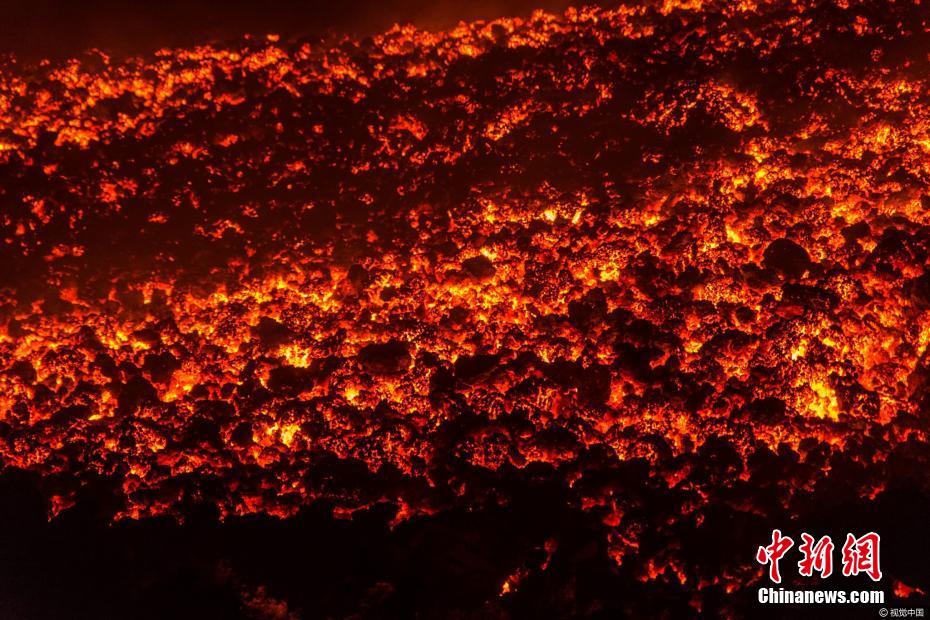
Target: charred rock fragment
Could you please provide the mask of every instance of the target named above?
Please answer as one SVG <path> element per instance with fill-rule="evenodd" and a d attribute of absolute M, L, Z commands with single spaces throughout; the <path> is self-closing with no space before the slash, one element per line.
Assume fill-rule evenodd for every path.
<path fill-rule="evenodd" d="M 781 238 L 774 241 L 766 247 L 763 257 L 765 267 L 773 269 L 787 277 L 796 279 L 801 277 L 812 265 L 807 251 L 800 245 L 789 239 Z"/>
<path fill-rule="evenodd" d="M 393 340 L 385 343 L 367 345 L 359 351 L 359 360 L 365 370 L 378 374 L 395 374 L 404 372 L 410 365 L 412 360 L 408 344 L 397 340 Z"/>

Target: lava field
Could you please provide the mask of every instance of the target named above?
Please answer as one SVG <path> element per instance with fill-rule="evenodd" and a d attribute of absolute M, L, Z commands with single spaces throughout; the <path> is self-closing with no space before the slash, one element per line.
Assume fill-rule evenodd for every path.
<path fill-rule="evenodd" d="M 917 2 L 663 1 L 471 23 L 437 33 L 402 25 L 376 36 L 258 37 L 118 59 L 93 50 L 67 61 L 0 61 L 0 464 L 0 615 L 20 619 L 178 617 L 284 620 L 303 618 L 767 617 L 754 592 L 768 580 L 754 553 L 775 528 L 835 535 L 872 529 L 882 534 L 883 589 L 904 607 L 924 602 L 930 589 L 930 291 L 930 8 Z M 789 570 L 789 583 L 821 587 Z M 866 583 L 832 576 L 837 588 Z"/>

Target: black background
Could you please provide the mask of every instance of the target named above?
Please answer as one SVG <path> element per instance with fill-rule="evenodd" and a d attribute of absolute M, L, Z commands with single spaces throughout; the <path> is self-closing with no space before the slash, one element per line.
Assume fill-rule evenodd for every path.
<path fill-rule="evenodd" d="M 63 0 L 3 0 L 0 4 L 0 50 L 30 60 L 67 57 L 94 47 L 119 55 L 149 52 L 159 48 L 206 43 L 251 34 L 275 33 L 286 37 L 314 35 L 332 31 L 363 35 L 375 33 L 391 27 L 395 23 L 412 23 L 427 29 L 445 28 L 462 20 L 488 19 L 497 17 L 527 15 L 534 9 L 560 10 L 572 4 L 569 0 L 470 0 L 466 2 L 451 0 L 314 0 L 302 2 L 298 0 L 212 2 L 205 0 L 163 0 L 147 2 L 128 2 L 121 0 L 70 2 Z"/>

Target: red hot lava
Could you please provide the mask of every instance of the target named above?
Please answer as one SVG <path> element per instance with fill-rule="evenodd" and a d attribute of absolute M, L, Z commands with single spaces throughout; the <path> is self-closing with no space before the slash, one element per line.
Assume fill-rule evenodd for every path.
<path fill-rule="evenodd" d="M 509 505 L 517 481 L 545 479 L 575 511 L 596 522 L 605 558 L 637 587 L 676 593 L 689 610 L 739 614 L 727 600 L 765 578 L 752 556 L 773 526 L 788 529 L 824 508 L 854 505 L 878 515 L 904 493 L 927 505 L 930 308 L 930 47 L 925 10 L 907 3 L 666 2 L 469 24 L 435 34 L 401 26 L 374 38 L 286 42 L 271 37 L 116 61 L 94 51 L 68 62 L 25 66 L 8 59 L 0 77 L 0 390 L 0 452 L 5 466 L 38 474 L 53 516 L 67 511 L 88 479 L 107 479 L 116 489 L 115 521 L 168 514 L 182 519 L 188 502 L 212 504 L 225 519 L 256 513 L 288 518 L 320 501 L 340 518 L 386 504 L 395 526 L 456 510 Z M 502 568 L 492 605 L 500 606 L 545 574 L 560 549 L 559 537 L 543 537 L 533 558 Z M 884 568 L 897 594 L 916 592 L 928 573 L 901 563 Z"/>

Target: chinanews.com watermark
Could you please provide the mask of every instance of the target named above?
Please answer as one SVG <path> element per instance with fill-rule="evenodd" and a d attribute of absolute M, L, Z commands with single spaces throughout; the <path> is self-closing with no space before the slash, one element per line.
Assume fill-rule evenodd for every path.
<path fill-rule="evenodd" d="M 783 588 L 761 587 L 758 591 L 758 602 L 768 604 L 884 604 L 884 591 L 878 590 L 845 591 L 841 590 L 787 590 Z"/>
<path fill-rule="evenodd" d="M 879 605 L 878 616 L 897 618 L 926 618 L 924 607 L 887 607 L 885 591 L 881 589 L 798 589 L 782 586 L 782 563 L 791 549 L 795 547 L 795 540 L 776 529 L 772 531 L 770 544 L 759 546 L 755 558 L 757 562 L 767 568 L 767 577 L 775 585 L 764 585 L 758 588 L 758 603 L 765 605 Z M 835 571 L 845 577 L 865 576 L 877 584 L 883 579 L 881 564 L 881 536 L 874 531 L 860 536 L 848 532 L 839 551 L 840 564 Z M 797 562 L 797 574 L 803 577 L 816 577 L 824 580 L 834 574 L 834 551 L 836 547 L 831 536 L 823 536 L 818 539 L 804 531 L 795 552 L 800 556 Z"/>

